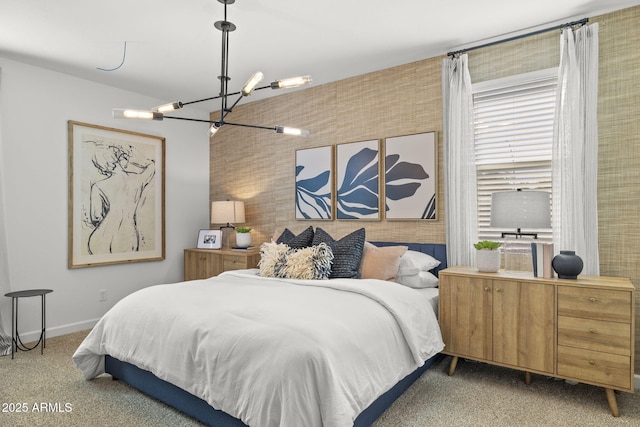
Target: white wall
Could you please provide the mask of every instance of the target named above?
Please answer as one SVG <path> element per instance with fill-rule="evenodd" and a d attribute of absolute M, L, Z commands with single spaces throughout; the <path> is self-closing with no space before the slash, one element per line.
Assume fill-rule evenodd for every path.
<path fill-rule="evenodd" d="M 111 108 L 116 107 L 147 108 L 168 101 L 150 98 L 0 57 L 1 80 L 0 85 L 0 141 L 3 154 L 0 158 L 5 187 L 9 283 L 0 288 L 12 290 L 49 288 L 55 291 L 47 296 L 47 336 L 54 336 L 92 327 L 99 318 L 120 299 L 134 291 L 150 285 L 180 281 L 183 276 L 183 249 L 194 246 L 198 229 L 209 227 L 208 213 L 209 175 L 209 144 L 206 125 L 179 121 L 145 122 L 118 120 L 111 118 Z M 72 269 L 67 269 L 68 213 L 68 119 L 166 137 L 166 260 Z M 33 339 L 40 327 L 40 298 L 21 298 L 19 325 L 22 338 Z M 10 334 L 10 299 L 0 295 L 0 313 Z M 107 302 L 99 302 L 98 292 L 106 288 L 108 297 Z M 207 118 L 207 113 L 196 113 L 203 118 Z"/>

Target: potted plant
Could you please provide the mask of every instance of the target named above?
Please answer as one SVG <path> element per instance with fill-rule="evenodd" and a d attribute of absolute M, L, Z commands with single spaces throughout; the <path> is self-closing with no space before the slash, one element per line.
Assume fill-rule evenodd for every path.
<path fill-rule="evenodd" d="M 251 228 L 247 227 L 235 227 L 236 235 L 236 246 L 240 248 L 248 248 L 251 244 L 251 233 L 250 235 Z"/>
<path fill-rule="evenodd" d="M 501 261 L 499 248 L 503 245 L 499 242 L 484 240 L 474 244 L 476 250 L 476 266 L 480 272 L 496 272 L 499 270 Z"/>

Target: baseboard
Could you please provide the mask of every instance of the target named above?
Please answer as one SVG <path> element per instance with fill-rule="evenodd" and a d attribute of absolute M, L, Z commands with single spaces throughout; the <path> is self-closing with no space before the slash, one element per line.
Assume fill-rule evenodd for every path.
<path fill-rule="evenodd" d="M 50 338 L 71 333 L 93 328 L 99 319 L 91 319 L 91 320 L 53 327 L 46 327 L 46 337 Z M 40 331 L 24 332 L 20 331 L 20 340 L 24 343 L 34 342 L 38 340 L 40 336 Z M 11 330 L 9 329 L 6 333 L 10 334 Z"/>

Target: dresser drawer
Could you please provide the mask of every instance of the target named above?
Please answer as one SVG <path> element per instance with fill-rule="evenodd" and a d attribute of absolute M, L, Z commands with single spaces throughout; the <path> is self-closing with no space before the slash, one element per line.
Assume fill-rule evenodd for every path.
<path fill-rule="evenodd" d="M 631 325 L 627 323 L 622 323 L 588 319 L 562 316 L 558 316 L 558 345 L 567 346 L 609 353 L 613 353 L 627 356 L 631 356 Z"/>
<path fill-rule="evenodd" d="M 577 317 L 618 322 L 631 323 L 631 311 L 632 307 L 631 292 L 611 290 L 595 289 L 565 286 L 558 286 L 558 315 L 563 316 Z"/>
<path fill-rule="evenodd" d="M 630 357 L 626 356 L 574 348 L 562 346 L 558 346 L 558 375 L 566 377 L 574 378 L 578 380 L 610 388 L 616 388 L 628 391 L 632 390 L 631 374 L 630 369 L 631 364 Z"/>
<path fill-rule="evenodd" d="M 243 269 L 247 268 L 247 258 L 243 256 L 237 256 L 225 255 L 223 258 L 223 270 L 225 271 Z"/>

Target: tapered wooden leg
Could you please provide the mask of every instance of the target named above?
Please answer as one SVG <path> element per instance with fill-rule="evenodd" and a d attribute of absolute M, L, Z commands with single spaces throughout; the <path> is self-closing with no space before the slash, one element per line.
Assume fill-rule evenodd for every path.
<path fill-rule="evenodd" d="M 529 385 L 530 383 L 531 385 L 531 373 L 527 371 L 525 371 L 525 384 Z"/>
<path fill-rule="evenodd" d="M 618 417 L 619 416 L 619 412 L 617 404 L 617 402 L 614 390 L 606 388 L 605 390 L 607 398 L 610 408 L 611 412 L 614 417 Z"/>
<path fill-rule="evenodd" d="M 448 374 L 449 376 L 453 376 L 457 365 L 458 359 L 458 357 L 457 356 L 453 356 L 451 361 Z"/>

